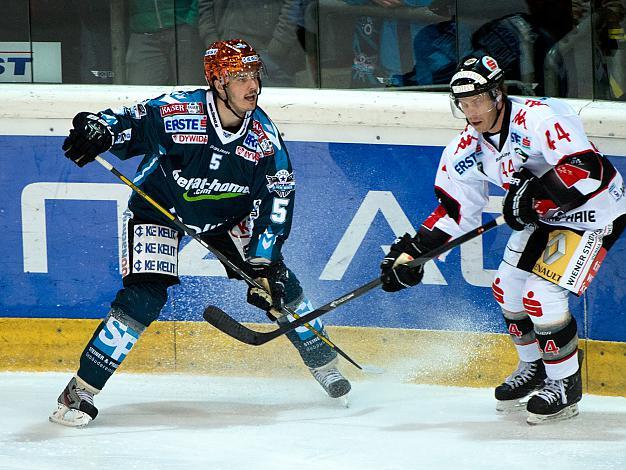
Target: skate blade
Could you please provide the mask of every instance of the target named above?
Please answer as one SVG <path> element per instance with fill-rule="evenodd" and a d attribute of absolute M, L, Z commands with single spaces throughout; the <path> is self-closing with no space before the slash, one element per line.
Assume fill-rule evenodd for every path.
<path fill-rule="evenodd" d="M 496 411 L 503 414 L 513 413 L 526 410 L 526 407 L 531 395 L 515 400 L 498 400 L 496 403 Z"/>
<path fill-rule="evenodd" d="M 61 403 L 57 403 L 57 408 L 49 417 L 49 421 L 55 423 L 66 426 L 79 428 L 87 426 L 92 419 L 89 415 L 81 411 L 75 409 L 71 409 Z"/>
<path fill-rule="evenodd" d="M 527 423 L 530 425 L 534 425 L 543 424 L 547 423 L 560 421 L 573 418 L 579 414 L 578 406 L 577 404 L 573 404 L 554 414 L 548 415 L 540 415 L 528 412 Z"/>
<path fill-rule="evenodd" d="M 366 374 L 375 375 L 381 375 L 385 373 L 386 371 L 385 369 L 374 365 L 363 365 L 362 368 L 362 372 Z"/>
<path fill-rule="evenodd" d="M 343 407 L 348 408 L 350 407 L 350 398 L 349 400 L 350 394 L 348 393 L 336 399 L 337 400 L 340 402 Z"/>

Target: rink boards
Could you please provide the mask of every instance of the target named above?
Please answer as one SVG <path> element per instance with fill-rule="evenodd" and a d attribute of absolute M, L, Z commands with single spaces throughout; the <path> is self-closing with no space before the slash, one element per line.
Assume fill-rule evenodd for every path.
<path fill-rule="evenodd" d="M 89 338 L 94 319 L 102 317 L 119 286 L 119 218 L 130 192 L 96 163 L 80 170 L 62 156 L 60 146 L 75 111 L 100 109 L 113 104 L 113 96 L 122 104 L 159 93 L 143 88 L 118 97 L 113 90 L 92 98 L 51 87 L 49 93 L 42 93 L 18 107 L 19 93 L 8 96 L 9 105 L 0 106 L 0 143 L 4 153 L 0 160 L 2 293 L 0 303 L 1 368 L 73 368 L 77 352 Z M 397 93 L 341 93 L 360 105 L 338 102 L 338 96 L 308 91 L 305 98 L 290 90 L 264 90 L 265 107 L 284 133 L 297 177 L 296 209 L 292 233 L 283 251 L 288 265 L 297 274 L 313 303 L 322 304 L 375 278 L 385 248 L 398 234 L 414 231 L 436 205 L 432 184 L 442 147 L 461 125 L 449 119 L 438 94 L 421 100 Z M 501 361 L 513 361 L 502 331 L 501 315 L 488 287 L 510 231 L 504 226 L 451 253 L 444 263 L 429 263 L 423 286 L 391 295 L 376 290 L 326 316 L 327 323 L 343 327 L 332 330 L 341 346 L 366 362 L 385 364 L 407 362 L 407 380 L 437 381 L 435 371 L 420 375 L 414 361 L 433 352 L 442 363 L 458 364 L 459 370 L 445 380 L 483 386 L 501 378 Z M 195 243 L 184 240 L 180 256 L 181 285 L 172 288 L 160 322 L 150 329 L 159 359 L 148 351 L 144 365 L 139 351 L 128 357 L 130 370 L 206 370 L 207 364 L 221 363 L 222 354 L 245 358 L 244 365 L 258 357 L 264 364 L 275 346 L 251 349 L 215 333 L 200 321 L 204 305 L 217 304 L 243 322 L 265 323 L 264 315 L 245 305 L 245 286 L 226 279 L 218 262 Z M 599 393 L 626 394 L 623 376 L 626 335 L 626 239 L 617 242 L 585 296 L 570 300 L 591 362 L 589 387 Z M 616 117 L 606 133 L 592 114 L 584 125 L 622 173 L 626 174 L 624 125 Z M 137 161 L 120 162 L 110 154 L 106 158 L 125 174 L 133 177 Z M 487 221 L 499 209 L 502 192 L 492 187 L 492 199 L 483 220 Z M 52 92 L 58 107 L 49 109 L 42 103 Z M 29 359 L 26 353 L 44 345 L 38 360 Z M 605 121 L 616 114 L 615 104 L 602 112 Z M 482 364 L 473 374 L 468 355 Z M 290 97 L 290 110 L 280 106 L 285 96 Z M 582 111 L 597 105 L 575 102 Z M 146 350 L 151 340 L 143 338 L 138 346 Z"/>

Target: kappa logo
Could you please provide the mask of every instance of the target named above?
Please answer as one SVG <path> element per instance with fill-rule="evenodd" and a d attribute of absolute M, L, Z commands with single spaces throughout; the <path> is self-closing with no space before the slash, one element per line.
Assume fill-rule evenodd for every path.
<path fill-rule="evenodd" d="M 462 137 L 460 139 L 454 154 L 456 155 L 459 151 L 459 150 L 463 150 L 465 149 L 472 144 L 473 141 L 479 140 L 475 137 L 471 135 L 466 135 L 468 136 Z"/>
<path fill-rule="evenodd" d="M 547 104 L 542 102 L 543 101 L 532 99 L 526 99 L 525 104 L 526 105 L 532 108 L 532 107 L 539 106 L 547 106 Z"/>
<path fill-rule="evenodd" d="M 267 187 L 269 192 L 275 192 L 279 197 L 284 198 L 288 196 L 292 192 L 295 190 L 295 181 L 293 173 L 290 173 L 286 170 L 280 170 L 274 175 L 265 175 L 268 182 Z"/>
<path fill-rule="evenodd" d="M 515 116 L 513 120 L 513 123 L 524 128 L 525 130 L 527 129 L 526 122 L 526 111 L 522 110 L 519 110 L 517 114 Z"/>

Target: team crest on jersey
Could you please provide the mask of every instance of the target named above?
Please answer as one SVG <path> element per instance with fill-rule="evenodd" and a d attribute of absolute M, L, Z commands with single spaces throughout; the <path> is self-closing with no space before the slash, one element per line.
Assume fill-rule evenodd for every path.
<path fill-rule="evenodd" d="M 260 122 L 256 120 L 253 121 L 252 130 L 255 135 L 258 141 L 260 147 L 264 155 L 267 156 L 273 155 L 274 151 L 272 142 L 271 141 L 265 132 Z"/>
<path fill-rule="evenodd" d="M 188 103 L 173 103 L 159 106 L 160 116 L 163 117 L 170 116 L 180 114 L 203 114 L 204 110 L 203 102 L 190 102 Z"/>
<path fill-rule="evenodd" d="M 284 198 L 288 196 L 292 192 L 295 190 L 295 179 L 293 173 L 290 173 L 286 170 L 280 170 L 274 175 L 265 175 L 268 182 L 267 187 L 269 192 L 275 192 L 279 197 Z"/>

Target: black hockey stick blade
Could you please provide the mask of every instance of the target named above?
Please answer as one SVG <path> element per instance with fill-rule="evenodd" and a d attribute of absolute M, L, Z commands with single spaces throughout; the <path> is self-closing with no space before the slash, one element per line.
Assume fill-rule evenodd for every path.
<path fill-rule="evenodd" d="M 260 332 L 252 330 L 239 323 L 218 307 L 210 306 L 205 309 L 203 316 L 206 321 L 224 333 L 244 343 L 257 346 L 265 343 L 323 315 L 346 303 L 359 297 L 382 284 L 381 278 L 376 278 L 368 283 L 300 317 L 289 323 L 269 332 Z M 487 223 L 443 245 L 408 263 L 409 266 L 417 266 L 423 264 L 456 247 L 496 227 L 505 223 L 504 217 L 501 215 Z"/>
<path fill-rule="evenodd" d="M 234 338 L 246 344 L 258 346 L 267 342 L 307 322 L 307 317 L 298 317 L 292 323 L 282 326 L 275 330 L 265 333 L 252 330 L 235 320 L 217 306 L 208 306 L 203 313 L 203 318 L 209 323 L 221 331 Z M 339 354 L 362 371 L 362 367 L 348 356 L 339 348 L 335 344 L 334 348 Z"/>
<path fill-rule="evenodd" d="M 251 345 L 258 345 L 263 344 L 262 337 L 261 338 L 262 332 L 258 332 L 250 329 L 235 320 L 218 307 L 209 305 L 203 312 L 203 318 L 210 324 L 221 331 L 244 343 Z"/>
<path fill-rule="evenodd" d="M 273 339 L 309 322 L 347 302 L 361 296 L 379 285 L 383 282 L 378 278 L 332 301 L 286 324 L 280 326 L 276 329 L 268 332 L 259 332 L 246 327 L 234 319 L 217 306 L 208 306 L 203 313 L 203 318 L 210 324 L 224 333 L 243 343 L 256 346 L 264 344 Z M 361 367 L 355 364 L 360 369 Z"/>

